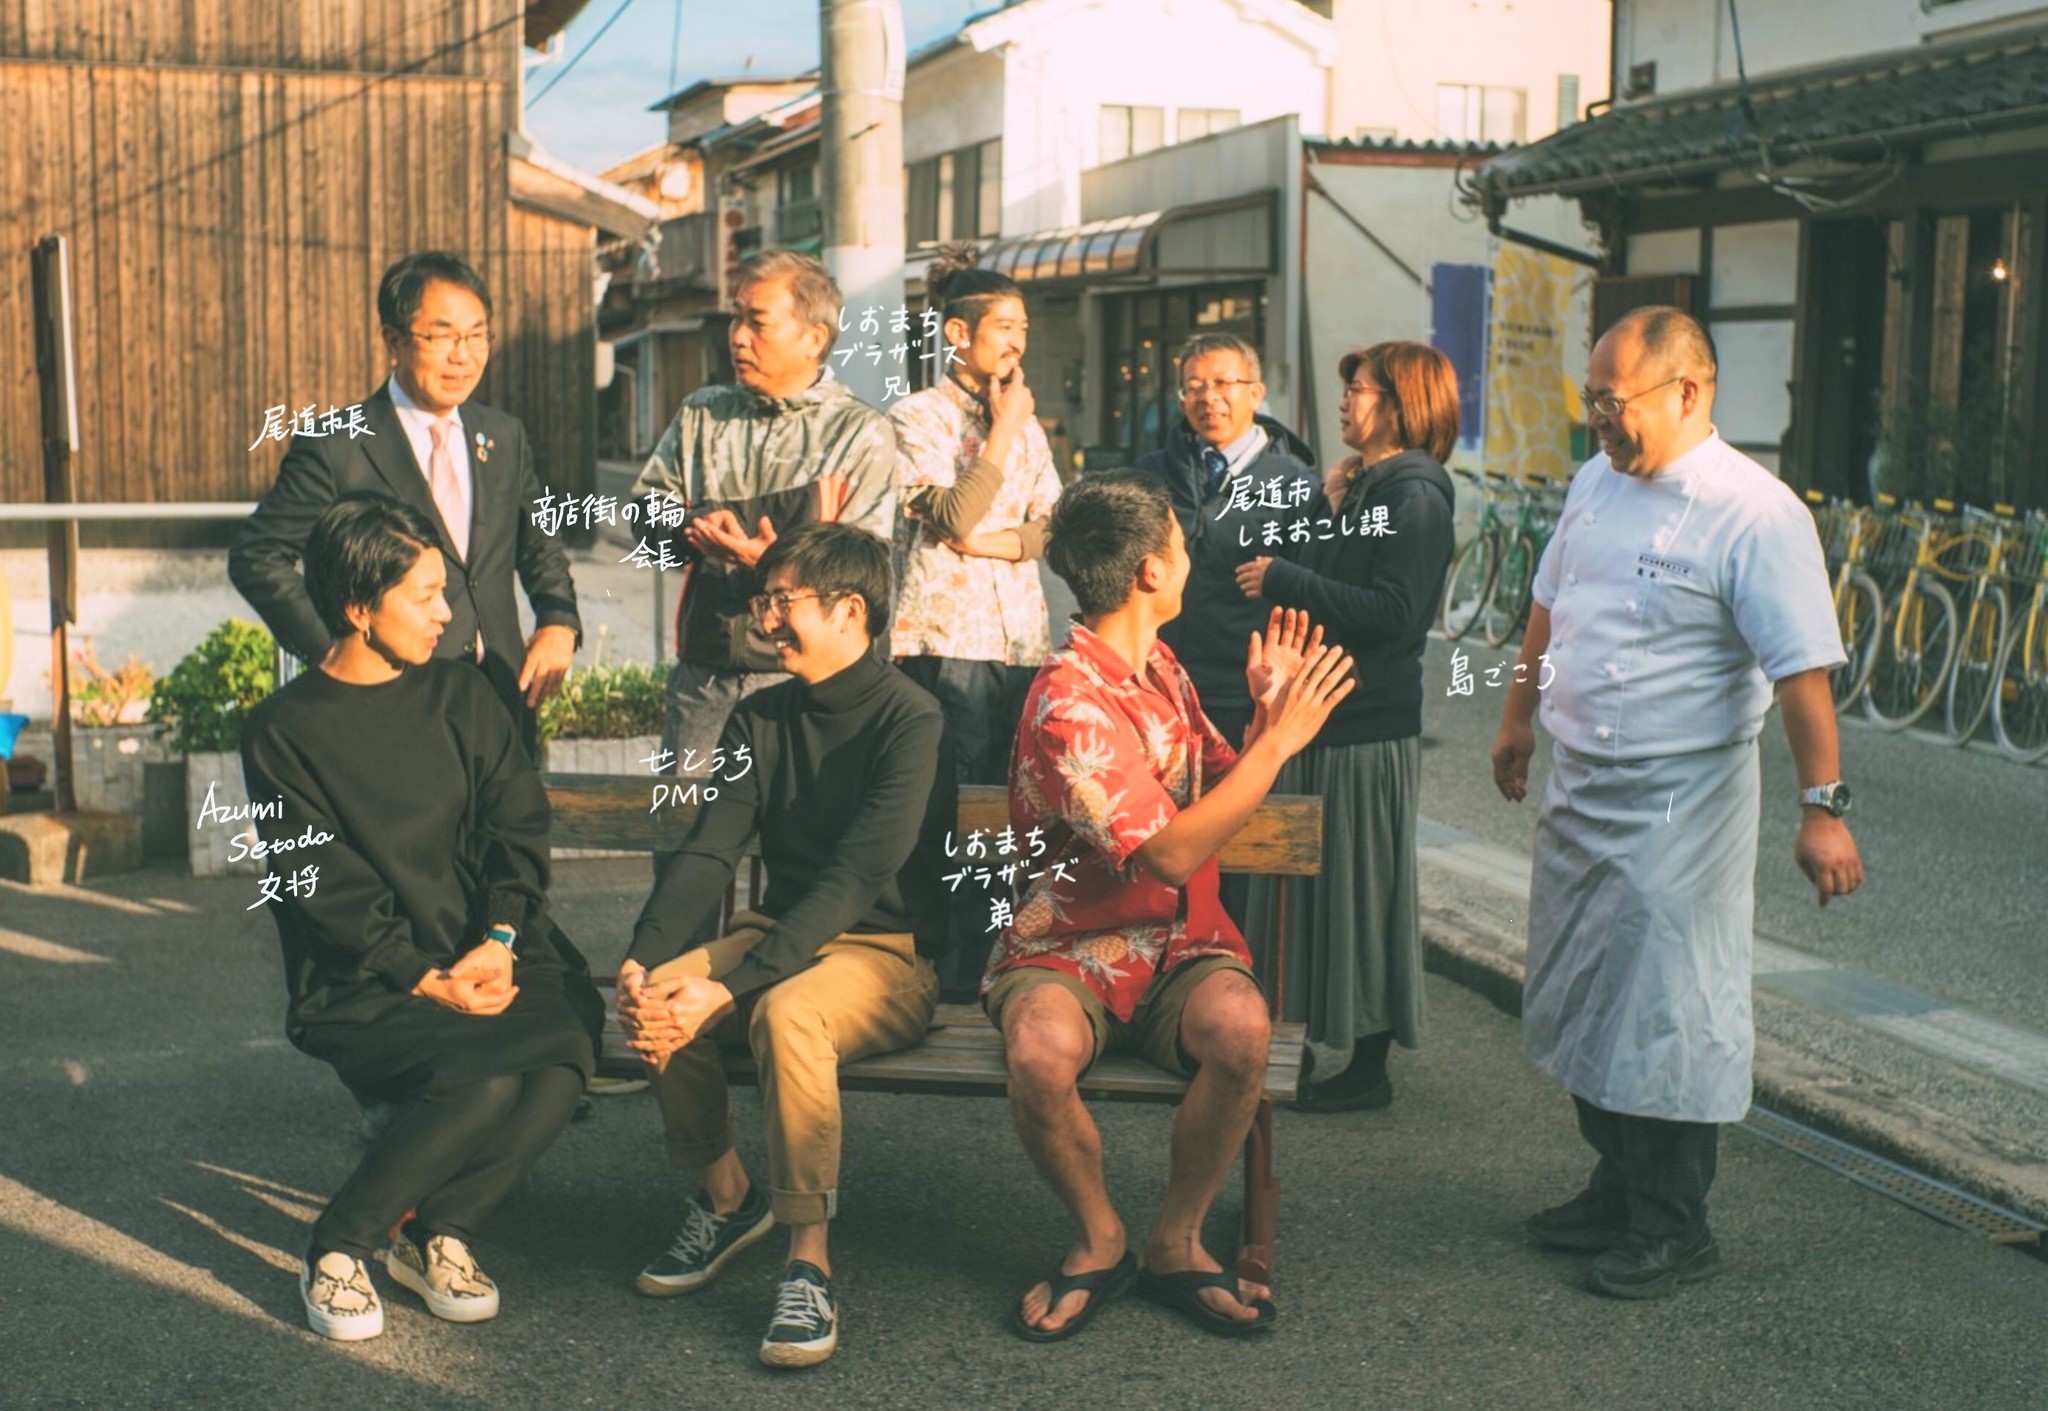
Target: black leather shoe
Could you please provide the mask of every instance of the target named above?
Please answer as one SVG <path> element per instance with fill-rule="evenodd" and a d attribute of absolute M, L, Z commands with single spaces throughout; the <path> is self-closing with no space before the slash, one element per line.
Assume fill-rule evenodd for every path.
<path fill-rule="evenodd" d="M 1523 1226 L 1531 1237 L 1546 1248 L 1576 1251 L 1605 1251 L 1623 1244 L 1628 1238 L 1625 1208 L 1621 1202 L 1588 1189 L 1565 1203 L 1539 1212 L 1527 1218 Z"/>
<path fill-rule="evenodd" d="M 1390 1106 L 1393 1093 L 1391 1082 L 1383 1078 L 1375 1085 L 1361 1088 L 1344 1082 L 1346 1074 L 1331 1082 L 1303 1085 L 1291 1106 L 1293 1111 L 1309 1113 L 1327 1113 L 1379 1109 Z"/>
<path fill-rule="evenodd" d="M 1653 1241 L 1632 1235 L 1625 1244 L 1607 1252 L 1594 1261 L 1587 1284 L 1594 1291 L 1615 1298 L 1646 1299 L 1669 1297 L 1679 1286 L 1716 1276 L 1723 1268 L 1720 1250 L 1711 1232 L 1703 1231 L 1695 1237 Z"/>
<path fill-rule="evenodd" d="M 1367 1036 L 1358 1041 L 1352 1061 L 1346 1069 L 1324 1080 L 1315 1081 L 1313 1054 L 1305 1054 L 1301 1085 L 1291 1108 L 1297 1112 L 1326 1113 L 1379 1109 L 1390 1106 L 1393 1092 L 1386 1065 L 1392 1038 L 1391 1033 Z"/>

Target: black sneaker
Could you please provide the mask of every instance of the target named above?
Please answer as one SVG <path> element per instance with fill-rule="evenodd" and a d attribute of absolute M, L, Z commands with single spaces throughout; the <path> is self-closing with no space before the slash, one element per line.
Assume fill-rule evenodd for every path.
<path fill-rule="evenodd" d="M 1628 1238 L 1625 1207 L 1620 1199 L 1601 1195 L 1589 1189 L 1563 1204 L 1539 1212 L 1525 1219 L 1524 1228 L 1535 1241 L 1549 1249 L 1580 1251 L 1605 1251 L 1623 1244 Z"/>
<path fill-rule="evenodd" d="M 1623 1299 L 1648 1299 L 1669 1297 L 1679 1285 L 1704 1280 L 1722 1272 L 1722 1257 L 1717 1243 L 1709 1230 L 1692 1237 L 1654 1241 L 1632 1234 L 1624 1245 L 1607 1252 L 1594 1261 L 1587 1284 L 1595 1292 Z"/>
<path fill-rule="evenodd" d="M 834 1354 L 837 1341 L 837 1318 L 828 1278 L 814 1266 L 805 1261 L 791 1261 L 778 1288 L 774 1314 L 760 1347 L 760 1361 L 774 1367 L 803 1367 L 819 1364 Z"/>
<path fill-rule="evenodd" d="M 701 1189 L 685 1203 L 681 1227 L 670 1248 L 638 1274 L 635 1289 L 649 1297 L 667 1297 L 696 1291 L 711 1282 L 736 1253 L 765 1236 L 775 1223 L 767 1196 L 757 1184 L 752 1184 L 740 1207 L 723 1216 L 714 1213 L 711 1198 Z"/>

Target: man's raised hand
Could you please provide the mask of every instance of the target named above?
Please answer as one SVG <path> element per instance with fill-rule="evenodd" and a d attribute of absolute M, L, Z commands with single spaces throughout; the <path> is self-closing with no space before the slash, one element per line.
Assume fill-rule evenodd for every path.
<path fill-rule="evenodd" d="M 1310 745 L 1335 707 L 1356 688 L 1357 681 L 1352 674 L 1353 660 L 1337 646 L 1321 646 L 1307 654 L 1299 671 L 1282 687 L 1272 706 L 1268 708 L 1264 735 L 1272 737 L 1288 758 Z"/>
<path fill-rule="evenodd" d="M 1271 610 L 1264 635 L 1252 633 L 1249 640 L 1246 672 L 1247 686 L 1255 705 L 1270 710 L 1286 683 L 1299 673 L 1306 658 L 1322 646 L 1323 628 L 1318 624 L 1311 631 L 1307 612 L 1276 607 Z"/>

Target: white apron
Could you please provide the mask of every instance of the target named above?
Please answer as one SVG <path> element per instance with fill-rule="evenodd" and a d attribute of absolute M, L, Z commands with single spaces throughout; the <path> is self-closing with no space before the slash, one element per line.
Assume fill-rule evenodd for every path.
<path fill-rule="evenodd" d="M 1718 1123 L 1740 1121 L 1750 1105 L 1752 1059 L 1751 952 L 1760 794 L 1758 747 L 1754 740 L 1682 755 L 1605 764 L 1555 743 L 1538 826 L 1533 868 L 1523 1022 L 1525 1050 L 1532 1061 L 1577 1096 L 1609 1111 L 1672 1120 Z"/>

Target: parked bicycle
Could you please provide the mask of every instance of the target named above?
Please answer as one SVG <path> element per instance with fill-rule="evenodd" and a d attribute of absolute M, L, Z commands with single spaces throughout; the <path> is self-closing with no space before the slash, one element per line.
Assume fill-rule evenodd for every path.
<path fill-rule="evenodd" d="M 2028 764 L 2048 756 L 2048 516 L 2035 509 L 2026 518 L 2021 541 L 2011 555 L 2017 567 L 2008 579 L 2014 589 L 2015 624 L 2005 635 L 1990 708 L 1994 737 L 2005 754 Z M 2017 593 L 2023 587 L 2028 591 L 2025 613 L 2017 612 Z"/>

